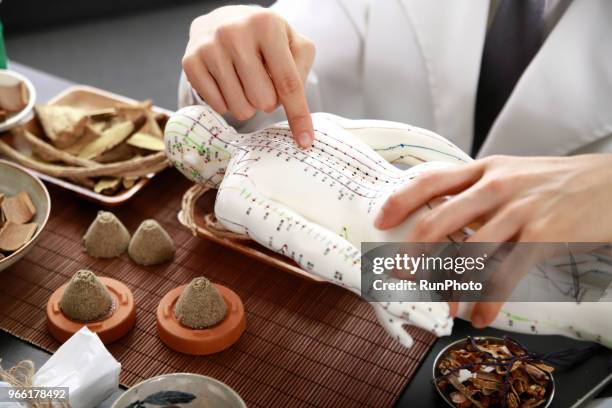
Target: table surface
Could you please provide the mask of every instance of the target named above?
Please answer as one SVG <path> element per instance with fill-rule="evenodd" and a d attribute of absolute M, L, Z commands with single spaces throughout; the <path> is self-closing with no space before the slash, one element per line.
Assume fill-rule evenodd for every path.
<path fill-rule="evenodd" d="M 500 336 L 506 333 L 493 329 L 485 329 L 476 333 L 467 322 L 457 321 L 452 335 L 438 340 L 421 366 L 398 400 L 396 406 L 401 407 L 412 407 L 418 401 L 418 407 L 437 407 L 443 404 L 437 395 L 431 383 L 433 360 L 438 353 L 445 345 L 469 335 L 487 335 Z M 552 407 L 567 407 L 592 388 L 609 373 L 609 352 L 602 352 L 582 362 L 570 370 L 561 371 L 555 375 L 557 387 L 555 401 Z M 0 330 L 0 357 L 3 367 L 10 367 L 25 359 L 33 360 L 38 368 L 50 357 L 49 353 L 9 334 Z M 38 102 L 44 102 L 75 83 L 17 63 L 12 62 L 10 68 L 22 73 L 30 79 L 36 88 Z M 586 346 L 586 344 L 557 336 L 541 336 L 509 334 L 533 351 L 550 351 Z M 110 407 L 112 403 L 124 390 L 118 388 L 115 393 L 102 403 L 99 407 Z M 602 395 L 612 395 L 612 386 L 608 386 Z"/>

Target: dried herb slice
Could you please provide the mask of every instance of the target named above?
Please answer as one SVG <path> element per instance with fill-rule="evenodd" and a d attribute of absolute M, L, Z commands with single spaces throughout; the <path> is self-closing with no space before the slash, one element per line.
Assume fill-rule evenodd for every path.
<path fill-rule="evenodd" d="M 0 108 L 7 113 L 19 112 L 25 108 L 28 102 L 28 95 L 26 86 L 22 81 L 16 78 L 8 77 L 3 77 L 0 86 Z"/>
<path fill-rule="evenodd" d="M 128 120 L 117 124 L 103 131 L 100 137 L 88 145 L 84 147 L 82 151 L 79 153 L 79 157 L 86 159 L 93 159 L 123 142 L 134 130 L 134 124 Z"/>
<path fill-rule="evenodd" d="M 46 135 L 57 147 L 62 148 L 68 147 L 77 141 L 81 136 L 89 120 L 85 110 L 78 108 L 68 106 L 54 105 L 36 105 L 35 111 Z"/>
<path fill-rule="evenodd" d="M 111 194 L 115 192 L 119 187 L 121 182 L 121 178 L 102 178 L 96 183 L 94 187 L 94 191 L 99 194 Z"/>
<path fill-rule="evenodd" d="M 81 151 L 88 145 L 92 143 L 100 137 L 105 124 L 104 122 L 98 122 L 98 123 L 86 125 L 82 135 L 77 142 L 66 148 L 62 150 L 66 151 L 65 152 L 75 156 L 78 156 Z"/>
<path fill-rule="evenodd" d="M 139 132 L 148 134 L 153 136 L 159 139 L 163 139 L 163 132 L 156 119 L 155 114 L 150 110 L 145 111 L 146 119 L 145 123 L 139 131 Z"/>
<path fill-rule="evenodd" d="M 95 161 L 99 163 L 113 163 L 125 161 L 130 159 L 134 157 L 136 153 L 136 148 L 131 146 L 126 143 L 122 143 L 105 152 L 97 157 Z"/>
<path fill-rule="evenodd" d="M 161 138 L 151 135 L 147 133 L 143 133 L 139 132 L 133 134 L 127 141 L 129 145 L 147 150 L 154 151 L 163 151 L 165 148 L 164 142 Z"/>
<path fill-rule="evenodd" d="M 27 243 L 34 235 L 38 227 L 37 223 L 23 224 L 17 224 L 10 221 L 7 221 L 0 231 L 0 251 L 7 252 L 13 252 L 17 250 Z"/>
<path fill-rule="evenodd" d="M 153 106 L 152 101 L 148 100 L 143 102 L 132 104 L 127 104 L 121 103 L 116 105 L 117 115 L 121 120 L 126 120 L 136 122 L 142 117 L 146 115 L 146 112 L 150 110 Z"/>
<path fill-rule="evenodd" d="M 13 133 L 24 140 L 31 148 L 34 154 L 45 162 L 60 162 L 71 165 L 86 167 L 91 167 L 96 164 L 91 161 L 79 158 L 63 150 L 57 148 L 43 140 L 37 136 L 22 128 L 13 131 Z"/>
<path fill-rule="evenodd" d="M 97 109 L 93 111 L 89 111 L 87 115 L 92 119 L 95 120 L 106 120 L 111 118 L 117 115 L 117 109 L 113 107 L 109 107 L 111 108 L 107 108 Z"/>
<path fill-rule="evenodd" d="M 6 220 L 18 224 L 24 224 L 30 221 L 36 213 L 36 209 L 30 198 L 29 194 L 23 190 L 15 196 L 3 198 L 1 205 L 2 211 Z"/>
<path fill-rule="evenodd" d="M 128 190 L 133 187 L 140 178 L 138 177 L 124 177 L 122 181 L 123 188 L 127 190 Z"/>

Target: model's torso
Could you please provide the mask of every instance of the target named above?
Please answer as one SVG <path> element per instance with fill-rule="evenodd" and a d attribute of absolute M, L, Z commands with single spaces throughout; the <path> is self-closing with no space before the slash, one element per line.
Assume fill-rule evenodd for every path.
<path fill-rule="evenodd" d="M 273 127 L 244 137 L 239 143 L 241 147 L 228 167 L 224 188 L 232 187 L 235 192 L 253 189 L 264 196 L 281 204 L 310 220 L 343 237 L 358 247 L 363 241 L 404 241 L 414 216 L 400 226 L 389 231 L 380 231 L 374 227 L 374 220 L 381 206 L 391 193 L 410 181 L 422 166 L 403 171 L 388 163 L 369 147 L 348 132 L 334 128 L 332 134 L 318 124 L 315 144 L 310 149 L 302 150 L 295 145 L 287 128 Z"/>

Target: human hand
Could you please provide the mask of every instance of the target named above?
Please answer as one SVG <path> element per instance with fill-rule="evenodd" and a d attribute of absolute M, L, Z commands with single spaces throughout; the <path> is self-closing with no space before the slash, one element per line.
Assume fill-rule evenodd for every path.
<path fill-rule="evenodd" d="M 284 108 L 295 140 L 302 147 L 309 147 L 314 139 L 313 126 L 303 86 L 314 60 L 315 48 L 311 41 L 293 30 L 283 18 L 268 9 L 250 6 L 226 6 L 197 18 L 191 23 L 190 36 L 182 62 L 183 69 L 190 83 L 212 108 L 221 114 L 229 111 L 237 120 L 247 120 L 259 110 L 272 113 L 281 103 Z"/>
<path fill-rule="evenodd" d="M 375 224 L 379 229 L 389 229 L 401 223 L 408 215 L 437 197 L 455 195 L 419 219 L 406 238 L 408 242 L 436 242 L 474 221 L 478 221 L 481 225 L 467 242 L 502 242 L 509 241 L 532 242 L 612 242 L 612 214 L 609 209 L 612 198 L 612 154 L 597 154 L 570 157 L 525 157 L 493 156 L 464 165 L 424 173 L 416 180 L 391 196 L 383 206 Z M 485 327 L 494 320 L 502 305 L 498 302 L 482 302 L 475 305 L 471 317 L 473 326 Z M 451 311 L 457 310 L 455 306 L 451 304 Z"/>

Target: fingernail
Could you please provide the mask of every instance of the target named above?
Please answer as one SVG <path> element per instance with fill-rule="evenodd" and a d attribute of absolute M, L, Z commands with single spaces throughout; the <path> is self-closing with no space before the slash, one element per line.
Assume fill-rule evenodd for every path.
<path fill-rule="evenodd" d="M 475 328 L 481 329 L 485 327 L 486 327 L 486 325 L 484 319 L 481 315 L 477 314 L 476 314 L 472 317 L 471 322 L 472 320 L 472 326 Z"/>
<path fill-rule="evenodd" d="M 376 216 L 374 224 L 376 228 L 381 229 L 384 227 L 385 215 L 384 210 L 385 209 L 381 208 L 378 213 L 377 218 Z"/>
<path fill-rule="evenodd" d="M 312 138 L 310 134 L 307 132 L 303 132 L 298 135 L 298 143 L 302 148 L 306 148 L 310 147 L 312 142 Z"/>

